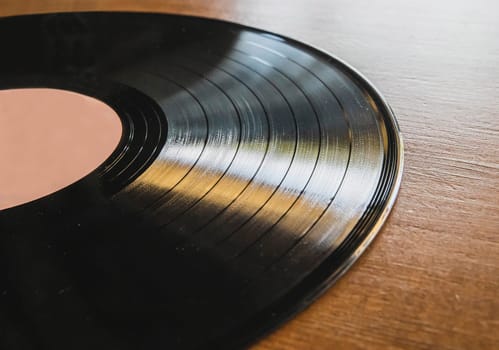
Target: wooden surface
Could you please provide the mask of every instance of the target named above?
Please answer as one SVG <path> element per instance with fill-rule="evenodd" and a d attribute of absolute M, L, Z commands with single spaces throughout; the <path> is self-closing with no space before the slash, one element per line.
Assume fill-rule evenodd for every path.
<path fill-rule="evenodd" d="M 347 61 L 367 76 L 385 96 L 397 115 L 406 145 L 406 167 L 399 198 L 385 227 L 365 254 L 343 278 L 315 303 L 295 318 L 255 345 L 255 349 L 360 349 L 367 348 L 390 349 L 499 349 L 499 4 L 495 1 L 425 1 L 404 2 L 381 0 L 270 1 L 266 0 L 214 1 L 90 0 L 84 1 L 0 0 L 0 14 L 78 10 L 135 10 L 190 14 L 231 20 L 277 32 L 318 46 Z"/>

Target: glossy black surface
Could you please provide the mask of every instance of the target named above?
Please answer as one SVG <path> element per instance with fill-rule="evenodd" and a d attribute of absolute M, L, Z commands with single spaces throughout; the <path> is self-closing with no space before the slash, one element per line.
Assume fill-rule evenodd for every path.
<path fill-rule="evenodd" d="M 230 23 L 178 16 L 122 13 L 76 13 L 5 18 L 0 20 L 0 88 L 27 87 L 56 87 L 81 92 L 105 101 L 118 112 L 125 128 L 121 143 L 110 158 L 92 174 L 59 192 L 24 205 L 0 211 L 0 347 L 7 349 L 178 349 L 243 346 L 305 306 L 348 268 L 378 231 L 393 202 L 400 180 L 402 147 L 393 115 L 381 97 L 362 77 L 336 59 L 294 41 Z"/>

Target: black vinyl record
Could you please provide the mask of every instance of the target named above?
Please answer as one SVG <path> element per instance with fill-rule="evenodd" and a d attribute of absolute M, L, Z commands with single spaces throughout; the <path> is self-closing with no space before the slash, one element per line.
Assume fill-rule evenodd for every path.
<path fill-rule="evenodd" d="M 0 88 L 45 87 L 77 91 L 104 101 L 119 114 L 124 130 L 119 146 L 99 168 L 75 184 L 33 202 L 0 211 L 0 347 L 4 349 L 169 349 L 226 348 L 243 347 L 301 309 L 342 274 L 364 250 L 382 225 L 393 203 L 401 179 L 402 145 L 393 113 L 380 95 L 362 76 L 336 58 L 288 38 L 226 22 L 181 16 L 128 13 L 70 13 L 12 17 L 0 19 Z"/>

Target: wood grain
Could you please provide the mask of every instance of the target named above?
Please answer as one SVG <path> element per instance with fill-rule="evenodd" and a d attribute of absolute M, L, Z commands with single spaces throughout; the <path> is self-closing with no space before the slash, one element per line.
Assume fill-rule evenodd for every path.
<path fill-rule="evenodd" d="M 84 1 L 0 0 L 0 15 L 75 10 L 126 10 L 190 14 L 231 20 L 277 32 L 318 46 L 349 62 L 367 76 L 387 98 L 397 115 L 406 145 L 406 167 L 399 199 L 385 227 L 366 253 L 338 283 L 306 310 L 255 345 L 255 349 L 481 349 L 499 348 L 499 16 L 499 4 L 494 0 L 393 2 L 386 0 L 359 0 L 271 1 L 267 0 L 175 1 L 90 0 Z"/>

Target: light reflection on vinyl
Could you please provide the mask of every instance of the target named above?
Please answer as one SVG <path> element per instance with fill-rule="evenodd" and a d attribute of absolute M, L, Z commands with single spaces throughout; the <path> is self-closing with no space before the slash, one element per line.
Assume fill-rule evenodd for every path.
<path fill-rule="evenodd" d="M 401 179 L 402 145 L 393 113 L 377 91 L 351 68 L 324 53 L 294 41 L 230 23 L 188 17 L 129 13 L 79 13 L 14 17 L 0 20 L 0 36 L 3 53 L 0 59 L 0 88 L 47 87 L 76 91 L 100 99 L 114 109 L 122 119 L 123 133 L 119 146 L 101 166 L 79 182 L 33 202 L 0 212 L 0 287 L 7 292 L 0 296 L 0 344 L 13 348 L 88 349 L 231 348 L 246 345 L 310 303 L 312 299 L 339 277 L 357 258 L 378 231 L 392 206 Z"/>

